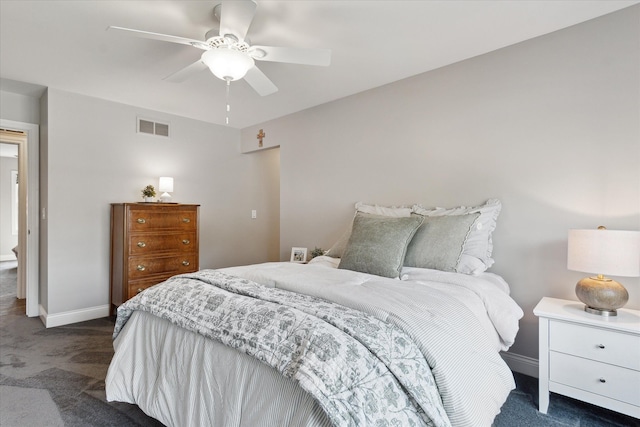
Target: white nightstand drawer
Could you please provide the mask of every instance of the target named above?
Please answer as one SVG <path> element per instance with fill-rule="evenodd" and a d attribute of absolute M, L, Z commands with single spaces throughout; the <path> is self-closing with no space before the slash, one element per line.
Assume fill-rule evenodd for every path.
<path fill-rule="evenodd" d="M 565 353 L 640 371 L 640 336 L 571 323 L 552 320 L 549 324 L 549 342 L 550 350 Z"/>
<path fill-rule="evenodd" d="M 549 355 L 549 381 L 559 383 L 633 405 L 640 406 L 640 372 L 607 364 L 551 351 Z"/>

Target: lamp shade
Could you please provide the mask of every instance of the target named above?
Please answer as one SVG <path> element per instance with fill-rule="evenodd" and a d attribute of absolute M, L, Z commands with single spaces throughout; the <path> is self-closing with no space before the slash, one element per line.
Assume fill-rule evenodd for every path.
<path fill-rule="evenodd" d="M 571 229 L 568 234 L 568 253 L 567 268 L 571 270 L 597 274 L 630 277 L 640 277 L 640 231 L 630 231 L 599 229 L 589 229 L 585 230 Z"/>
<path fill-rule="evenodd" d="M 254 65 L 254 60 L 247 54 L 232 48 L 224 47 L 220 47 L 203 52 L 200 60 L 204 62 L 215 76 L 223 80 L 229 80 L 234 81 L 243 78 L 246 74 Z"/>
<path fill-rule="evenodd" d="M 171 177 L 160 177 L 159 180 L 159 191 L 162 192 L 173 192 L 173 178 Z"/>

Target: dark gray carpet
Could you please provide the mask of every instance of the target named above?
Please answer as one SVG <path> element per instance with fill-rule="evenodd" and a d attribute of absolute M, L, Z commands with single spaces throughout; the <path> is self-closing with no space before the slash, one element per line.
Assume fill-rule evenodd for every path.
<path fill-rule="evenodd" d="M 0 297 L 11 296 L 15 298 L 16 294 L 17 276 L 17 261 L 2 261 L 0 264 Z"/>
<path fill-rule="evenodd" d="M 16 300 L 15 295 L 0 296 L 2 307 L 0 314 L 0 427 L 71 426 L 162 426 L 159 422 L 147 416 L 135 405 L 106 402 L 103 380 L 113 353 L 111 338 L 115 319 L 105 318 L 61 327 L 46 329 L 38 318 L 27 318 L 24 314 L 24 300 Z M 537 412 L 537 379 L 515 373 L 517 389 L 512 392 L 494 423 L 495 427 L 539 426 L 544 427 L 564 427 L 569 426 L 592 427 L 640 426 L 639 420 L 558 395 L 552 395 L 549 414 L 544 415 Z"/>
<path fill-rule="evenodd" d="M 640 427 L 640 420 L 602 408 L 563 396 L 552 393 L 548 414 L 541 414 L 538 410 L 538 379 L 518 373 L 514 373 L 516 384 L 516 389 L 512 391 L 494 422 L 494 427 L 565 427 L 569 426 L 582 427 Z"/>

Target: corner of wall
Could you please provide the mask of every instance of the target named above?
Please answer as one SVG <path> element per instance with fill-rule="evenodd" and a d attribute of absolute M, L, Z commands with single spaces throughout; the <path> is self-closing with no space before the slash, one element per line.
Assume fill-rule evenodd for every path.
<path fill-rule="evenodd" d="M 535 378 L 539 378 L 539 367 L 538 360 L 533 358 L 513 353 L 507 352 L 501 352 L 500 354 L 503 359 L 507 364 L 512 371 L 524 374 Z"/>
<path fill-rule="evenodd" d="M 48 161 L 49 121 L 49 89 L 46 89 L 42 95 L 39 102 L 40 116 L 40 151 L 39 155 L 40 159 L 39 182 L 39 208 L 48 211 Z M 40 219 L 39 265 L 39 301 L 41 309 L 48 310 L 48 222 Z M 42 321 L 46 324 L 46 318 Z"/>

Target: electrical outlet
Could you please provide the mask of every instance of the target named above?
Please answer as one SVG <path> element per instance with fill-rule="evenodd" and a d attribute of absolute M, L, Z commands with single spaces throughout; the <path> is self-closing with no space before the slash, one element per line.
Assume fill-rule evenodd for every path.
<path fill-rule="evenodd" d="M 252 219 L 256 219 L 257 217 L 257 212 L 256 210 L 252 210 L 251 213 L 251 217 Z"/>

